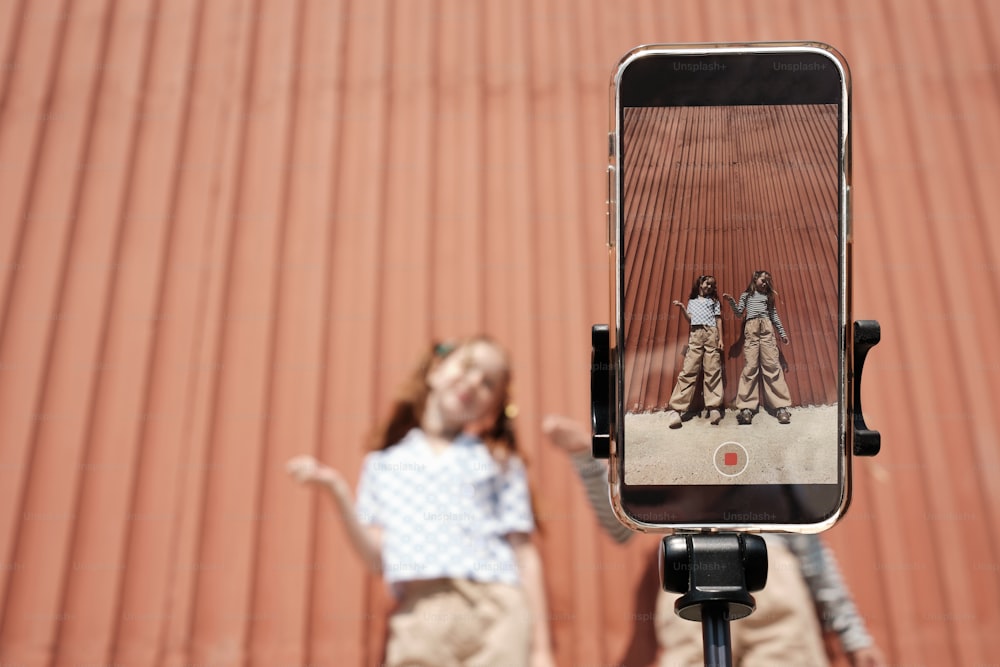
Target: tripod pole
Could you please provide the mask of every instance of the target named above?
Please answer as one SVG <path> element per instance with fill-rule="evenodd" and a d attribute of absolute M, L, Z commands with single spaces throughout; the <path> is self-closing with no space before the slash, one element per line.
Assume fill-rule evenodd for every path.
<path fill-rule="evenodd" d="M 660 580 L 664 590 L 682 594 L 675 604 L 675 612 L 684 619 L 701 622 L 705 663 L 706 667 L 732 667 L 731 639 L 729 622 L 747 616 L 755 610 L 755 601 L 749 592 L 763 589 L 767 576 L 767 561 L 766 544 L 760 536 L 742 533 L 715 533 L 711 534 L 678 534 L 664 538 L 660 548 Z"/>
<path fill-rule="evenodd" d="M 726 606 L 713 603 L 709 603 L 702 606 L 702 631 L 704 655 L 704 662 L 707 667 L 732 667 L 731 636 Z"/>

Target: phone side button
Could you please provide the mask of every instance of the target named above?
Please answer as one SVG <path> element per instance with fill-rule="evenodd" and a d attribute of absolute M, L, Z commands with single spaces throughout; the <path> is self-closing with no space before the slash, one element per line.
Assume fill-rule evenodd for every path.
<path fill-rule="evenodd" d="M 852 239 L 853 235 L 852 190 L 850 185 L 846 185 L 846 191 L 845 204 L 846 208 L 845 215 L 845 220 L 846 234 L 848 239 Z"/>
<path fill-rule="evenodd" d="M 614 166 L 609 165 L 607 171 L 608 180 L 607 185 L 608 189 L 607 192 L 606 231 L 607 245 L 614 248 L 615 236 L 613 226 L 615 203 L 614 192 L 616 171 Z"/>

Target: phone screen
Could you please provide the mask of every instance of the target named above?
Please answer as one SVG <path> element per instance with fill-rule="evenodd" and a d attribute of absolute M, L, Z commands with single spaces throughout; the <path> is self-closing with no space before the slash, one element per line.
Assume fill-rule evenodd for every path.
<path fill-rule="evenodd" d="M 617 81 L 617 353 L 620 367 L 617 460 L 621 507 L 631 519 L 652 525 L 799 526 L 829 521 L 846 503 L 846 447 L 844 337 L 847 318 L 847 74 L 842 60 L 819 48 L 791 48 L 760 52 L 743 50 L 696 52 L 649 49 L 621 67 Z"/>

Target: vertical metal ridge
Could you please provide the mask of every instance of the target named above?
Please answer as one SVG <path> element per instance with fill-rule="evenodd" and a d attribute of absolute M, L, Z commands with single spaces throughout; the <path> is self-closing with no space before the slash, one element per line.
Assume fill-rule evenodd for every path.
<path fill-rule="evenodd" d="M 340 21 L 330 54 L 336 56 L 328 66 L 330 73 L 323 78 L 324 83 L 321 88 L 329 87 L 330 107 L 337 122 L 329 122 L 330 143 L 322 149 L 329 164 L 329 174 L 320 181 L 320 189 L 324 180 L 329 184 L 328 194 L 317 198 L 322 201 L 318 222 L 326 231 L 325 241 L 320 250 L 322 261 L 320 300 L 320 328 L 317 354 L 318 366 L 315 409 L 312 417 L 313 441 L 303 444 L 303 451 L 336 466 L 340 463 L 326 454 L 324 445 L 338 432 L 328 426 L 332 421 L 327 409 L 333 353 L 330 346 L 334 319 L 333 282 L 337 240 L 336 199 L 340 193 L 335 187 L 341 182 L 343 165 L 336 159 L 343 142 L 346 96 L 337 94 L 344 89 L 349 50 L 349 12 L 345 2 L 338 2 L 329 12 L 326 21 L 309 22 L 316 32 L 316 38 L 321 44 L 325 42 L 324 27 L 338 15 L 346 19 Z M 318 637 L 330 634 L 328 623 L 321 628 L 316 620 L 327 618 L 320 608 L 322 597 L 317 591 L 320 572 L 318 567 L 308 579 L 304 596 L 304 620 L 301 634 L 303 662 L 310 664 L 321 661 L 324 657 Z M 329 518 L 320 511 L 316 500 L 309 500 L 310 513 L 307 521 L 308 539 L 306 557 L 308 563 L 320 563 L 321 549 L 318 534 L 320 527 Z M 309 4 L 328 8 L 332 3 L 314 0 Z M 361 653 L 360 647 L 353 645 L 355 657 Z"/>
<path fill-rule="evenodd" d="M 91 293 L 83 310 L 93 312 L 94 374 L 87 397 L 87 412 L 80 433 L 84 443 L 81 471 L 95 475 L 82 475 L 75 504 L 80 514 L 69 539 L 71 551 L 84 557 L 81 577 L 68 576 L 61 603 L 66 621 L 60 625 L 56 645 L 55 663 L 60 665 L 70 659 L 105 662 L 113 653 L 125 567 L 125 556 L 130 518 L 135 517 L 128 502 L 138 451 L 128 434 L 120 438 L 109 414 L 139 424 L 136 413 L 102 407 L 117 397 L 132 398 L 136 393 L 123 388 L 115 392 L 115 381 L 136 367 L 120 360 L 130 349 L 129 344 L 113 345 L 116 334 L 130 342 L 142 339 L 121 330 L 142 315 L 122 310 L 122 292 L 136 285 L 148 286 L 150 282 L 128 274 L 132 268 L 125 260 L 124 244 L 131 221 L 129 214 L 134 191 L 139 189 L 136 174 L 143 109 L 140 95 L 134 94 L 124 112 L 126 124 L 111 126 L 108 121 L 116 114 L 116 101 L 145 88 L 150 75 L 153 46 L 141 33 L 116 30 L 122 17 L 113 6 L 105 15 L 104 50 L 108 60 L 120 49 L 119 59 L 130 62 L 124 72 L 102 68 L 98 91 L 111 90 L 94 107 L 91 123 L 95 127 L 87 155 L 103 157 L 86 160 L 84 196 L 80 198 L 80 225 L 90 231 L 82 237 L 103 239 L 106 245 L 97 256 L 107 258 L 96 267 L 108 276 L 81 280 Z M 116 184 L 103 175 L 104 170 L 122 172 Z M 81 326 L 75 324 L 73 346 L 81 345 Z M 95 578 L 107 581 L 91 583 Z"/>
<path fill-rule="evenodd" d="M 80 489 L 83 466 L 78 464 L 87 444 L 72 428 L 73 417 L 86 424 L 86 409 L 77 411 L 68 385 L 93 389 L 93 383 L 73 376 L 70 363 L 54 363 L 67 353 L 66 326 L 76 324 L 67 300 L 73 289 L 85 290 L 87 285 L 68 281 L 78 255 L 73 253 L 73 241 L 78 233 L 80 209 L 86 177 L 86 157 L 93 146 L 93 125 L 103 78 L 94 64 L 104 61 L 109 10 L 98 2 L 90 9 L 97 18 L 90 25 L 74 26 L 56 47 L 45 106 L 53 124 L 37 139 L 38 160 L 33 164 L 24 209 L 23 226 L 35 221 L 36 227 L 18 240 L 18 263 L 24 256 L 30 279 L 38 279 L 40 295 L 20 296 L 29 303 L 26 321 L 42 321 L 28 337 L 30 363 L 38 370 L 19 391 L 33 400 L 32 412 L 15 416 L 31 422 L 26 437 L 32 448 L 25 470 L 28 483 L 19 498 L 22 519 L 33 524 L 16 535 L 11 562 L 30 562 L 33 570 L 45 573 L 33 583 L 15 579 L 5 594 L 5 605 L 21 606 L 20 598 L 31 601 L 32 614 L 4 615 L 0 629 L 0 645 L 8 647 L 0 658 L 21 661 L 37 651 L 51 661 L 64 617 L 65 592 L 73 571 L 72 536 L 80 519 L 72 504 Z M 72 64 L 87 73 L 82 76 L 83 87 L 71 76 L 68 53 L 81 59 Z M 56 519 L 49 529 L 37 528 L 36 515 L 44 518 L 48 513 Z M 52 157 L 58 139 L 64 139 L 64 160 Z M 44 242 L 39 240 L 39 227 L 51 229 L 53 235 Z M 72 102 L 80 102 L 82 111 L 74 116 L 66 113 Z M 85 334 L 79 343 L 86 368 L 86 343 L 91 342 Z M 12 285 L 8 305 L 18 300 L 17 285 Z M 64 104 L 60 114 L 51 113 L 53 101 Z M 11 339 L 4 321 L 4 344 Z M 92 313 L 85 312 L 75 318 L 87 320 Z M 80 402 L 89 405 L 92 391 Z M 75 170 L 64 169 L 66 164 L 76 166 Z M 72 440 L 62 443 L 59 436 Z"/>
<path fill-rule="evenodd" d="M 384 194 L 385 181 L 378 169 L 386 157 L 387 71 L 391 56 L 389 29 L 392 17 L 386 2 L 350 4 L 345 15 L 344 67 L 341 140 L 337 147 L 336 198 L 333 205 L 334 242 L 332 260 L 330 314 L 332 321 L 328 343 L 328 369 L 323 411 L 331 420 L 335 416 L 342 422 L 333 439 L 322 447 L 323 456 L 356 480 L 369 434 L 381 416 L 374 373 L 379 359 L 374 329 L 382 299 L 377 227 L 384 224 L 379 200 Z M 347 643 L 314 637 L 315 658 L 336 661 L 356 660 L 366 665 L 380 661 L 384 600 L 376 594 L 384 590 L 356 559 L 340 558 L 345 545 L 325 530 L 319 536 L 318 561 L 339 563 L 327 581 L 339 592 L 338 600 L 318 599 L 314 619 L 341 614 L 339 632 L 358 639 Z M 353 616 L 339 608 L 355 600 L 364 612 Z"/>
<path fill-rule="evenodd" d="M 164 339 L 165 305 L 171 243 L 174 236 L 174 219 L 181 180 L 175 168 L 162 187 L 162 201 L 157 202 L 164 215 L 157 248 L 149 250 L 156 257 L 154 265 L 148 270 L 152 321 L 147 344 L 146 358 L 141 371 L 144 381 L 138 400 L 140 425 L 136 434 L 136 452 L 127 504 L 131 520 L 122 544 L 122 559 L 124 566 L 119 587 L 114 629 L 110 639 L 110 661 L 134 664 L 151 664 L 159 648 L 166 617 L 166 600 L 162 588 L 150 580 L 166 580 L 162 563 L 149 563 L 150 552 L 162 557 L 163 551 L 154 545 L 169 543 L 169 536 L 177 516 L 158 510 L 150 489 L 160 477 L 168 477 L 163 468 L 151 462 L 155 456 L 155 429 L 149 424 L 160 424 L 166 419 L 154 407 L 155 390 L 162 380 L 157 374 L 157 354 Z M 175 29 L 191 37 L 182 49 L 162 32 L 169 30 L 159 23 L 153 31 L 147 74 L 144 79 L 150 82 L 140 97 L 139 110 L 149 109 L 159 86 L 166 88 L 167 83 L 157 83 L 160 77 L 168 78 L 170 74 L 159 74 L 169 66 L 158 64 L 165 51 L 178 61 L 174 66 L 187 70 L 177 104 L 169 108 L 177 114 L 176 128 L 167 148 L 168 164 L 183 166 L 184 135 L 191 120 L 190 91 L 194 78 L 185 64 L 194 61 L 202 13 L 192 0 Z M 142 143 L 154 144 L 161 141 L 141 119 L 137 126 L 137 177 L 142 175 Z M 157 611 L 135 611 L 137 598 Z M 156 0 L 152 16 L 156 16 L 164 3 Z M 150 148 L 148 161 L 156 162 L 154 150 Z M 151 468 L 157 471 L 154 476 L 145 471 Z M 176 477 L 165 483 L 177 485 Z"/>
<path fill-rule="evenodd" d="M 199 245 L 205 252 L 207 275 L 194 294 L 197 326 L 192 341 L 195 368 L 205 371 L 193 375 L 191 388 L 186 397 L 192 413 L 184 437 L 190 444 L 191 457 L 202 465 L 185 470 L 182 512 L 175 555 L 170 613 L 163 660 L 166 666 L 201 660 L 211 643 L 206 637 L 206 624 L 199 622 L 205 611 L 206 580 L 221 566 L 206 560 L 210 519 L 215 509 L 217 492 L 214 483 L 227 481 L 211 474 L 214 469 L 220 469 L 216 439 L 226 369 L 223 358 L 233 286 L 233 265 L 237 233 L 234 228 L 240 190 L 241 164 L 245 149 L 247 111 L 252 79 L 248 55 L 256 39 L 254 8 L 234 2 L 227 7 L 218 4 L 208 11 L 201 38 L 213 44 L 211 52 L 225 55 L 224 67 L 199 70 L 213 84 L 233 93 L 235 104 L 220 99 L 215 111 L 216 161 L 209 164 L 218 177 L 211 190 L 202 189 L 183 193 L 203 206 L 206 222 Z M 218 30 L 227 30 L 235 26 L 231 41 L 212 43 L 219 38 Z M 215 95 L 218 90 L 204 89 L 198 81 L 194 87 L 196 101 L 199 94 Z M 193 242 L 194 230 L 185 242 Z M 196 180 L 193 188 L 203 185 Z"/>
<path fill-rule="evenodd" d="M 32 126 L 35 131 L 28 141 L 32 147 L 23 171 L 24 177 L 18 192 L 11 195 L 4 173 L 0 175 L 0 213 L 4 213 L 4 224 L 0 226 L 0 269 L 0 365 L 6 374 L 15 371 L 20 382 L 0 384 L 0 438 L 8 452 L 15 451 L 7 465 L 16 475 L 10 484 L 0 484 L 0 558 L 11 566 L 0 576 L 0 638 L 4 635 L 11 603 L 9 595 L 23 525 L 16 519 L 23 516 L 36 455 L 32 446 L 37 436 L 39 396 L 42 390 L 25 390 L 25 382 L 36 382 L 46 374 L 44 360 L 32 361 L 31 367 L 25 373 L 23 350 L 11 348 L 19 345 L 25 336 L 12 329 L 11 318 L 13 297 L 18 279 L 31 281 L 34 276 L 25 272 L 25 240 L 29 212 L 38 183 L 42 160 L 40 155 L 45 145 L 46 133 L 40 129 L 58 79 L 59 65 L 66 42 L 65 36 L 66 26 L 52 32 L 50 48 L 45 51 L 53 55 L 46 64 L 44 77 L 24 76 L 30 82 L 41 81 L 45 92 L 38 91 L 33 97 L 41 98 L 36 109 L 37 117 Z M 29 47 L 44 49 L 47 43 L 41 40 L 20 40 L 20 31 L 16 44 L 11 44 L 11 53 L 18 54 L 23 41 Z M 10 125 L 11 104 L 6 96 L 1 111 L 7 129 Z M 2 136 L 9 139 L 10 135 L 6 130 Z M 9 88 L 9 82 L 4 89 L 5 96 Z M 29 11 L 25 2 L 25 16 Z"/>
<path fill-rule="evenodd" d="M 301 218 L 292 219 L 296 183 L 303 177 L 300 172 L 311 171 L 314 167 L 300 159 L 297 152 L 298 123 L 309 70 L 305 64 L 307 47 L 304 0 L 297 0 L 286 5 L 288 15 L 282 28 L 282 40 L 289 74 L 286 85 L 278 87 L 278 92 L 288 99 L 276 99 L 274 105 L 285 109 L 279 130 L 284 135 L 278 143 L 281 155 L 275 180 L 281 183 L 276 187 L 274 211 L 276 218 L 274 237 L 273 262 L 276 267 L 269 307 L 271 321 L 264 329 L 261 399 L 263 413 L 259 428 L 258 479 L 252 490 L 251 504 L 255 507 L 248 540 L 254 547 L 248 564 L 247 603 L 249 610 L 243 625 L 242 650 L 244 662 L 265 664 L 294 659 L 286 653 L 284 626 L 293 624 L 280 600 L 287 590 L 287 585 L 276 572 L 284 574 L 290 570 L 281 551 L 288 526 L 283 521 L 280 526 L 268 516 L 279 503 L 274 498 L 288 495 L 284 486 L 290 481 L 284 474 L 283 437 L 275 435 L 283 415 L 278 413 L 278 392 L 289 388 L 282 385 L 282 325 L 295 317 L 286 313 L 290 300 L 285 292 L 296 276 L 308 272 L 308 266 L 296 258 L 290 237 L 300 223 Z"/>
<path fill-rule="evenodd" d="M 240 73 L 235 86 L 235 110 L 229 130 L 232 143 L 231 185 L 219 198 L 219 212 L 223 233 L 221 254 L 223 261 L 217 306 L 207 317 L 216 319 L 215 337 L 207 336 L 206 343 L 218 364 L 219 372 L 209 391 L 204 437 L 207 459 L 227 469 L 235 462 L 227 456 L 232 450 L 233 422 L 260 418 L 252 411 L 243 413 L 241 401 L 232 398 L 233 375 L 239 376 L 243 363 L 228 364 L 234 347 L 253 335 L 254 321 L 261 314 L 242 312 L 240 303 L 242 250 L 255 227 L 266 224 L 262 214 L 246 212 L 244 199 L 251 190 L 248 184 L 252 155 L 255 114 L 259 111 L 255 94 L 262 78 L 255 56 L 256 50 L 264 46 L 264 0 L 248 0 L 229 20 L 237 24 L 244 41 L 237 46 L 235 53 Z M 198 565 L 192 598 L 189 658 L 195 662 L 220 660 L 226 662 L 245 661 L 245 625 L 250 618 L 233 618 L 226 608 L 238 594 L 248 606 L 250 601 L 243 593 L 250 580 L 238 585 L 234 578 L 244 569 L 240 559 L 226 560 L 225 548 L 241 537 L 225 524 L 241 520 L 226 511 L 227 495 L 235 492 L 248 470 L 233 466 L 243 474 L 217 478 L 205 475 L 196 547 Z M 221 633 L 230 640 L 218 645 L 213 637 Z M 236 405 L 241 406 L 236 415 L 226 413 Z M 246 363 L 255 364 L 256 357 Z M 246 466 L 252 475 L 253 466 Z"/>
<path fill-rule="evenodd" d="M 338 322 L 336 292 L 334 284 L 337 273 L 337 254 L 342 224 L 337 212 L 345 170 L 354 167 L 337 158 L 344 152 L 348 97 L 345 93 L 349 76 L 351 11 L 346 0 L 337 4 L 340 17 L 336 57 L 331 66 L 331 95 L 335 122 L 331 121 L 331 142 L 329 148 L 329 193 L 325 198 L 321 223 L 329 228 L 323 252 L 323 288 L 319 364 L 320 369 L 315 420 L 315 438 L 307 452 L 349 474 L 352 470 L 345 468 L 341 458 L 327 445 L 343 434 L 343 429 L 338 429 L 336 416 L 344 409 L 330 398 L 333 386 L 339 374 L 337 350 L 333 342 L 335 326 Z M 330 614 L 324 611 L 325 597 L 316 592 L 329 579 L 322 577 L 322 570 L 317 569 L 310 581 L 306 594 L 307 605 L 305 626 L 303 630 L 304 652 L 309 663 L 338 659 L 345 663 L 361 663 L 364 650 L 360 642 L 353 642 L 343 648 L 339 655 L 330 650 L 330 636 L 336 636 L 338 629 L 329 630 Z M 309 561 L 319 563 L 330 554 L 321 538 L 322 525 L 328 523 L 329 517 L 323 513 L 320 503 L 311 500 Z M 363 609 L 368 609 L 368 602 L 359 595 L 353 597 Z M 322 0 L 315 0 L 321 6 L 330 5 Z M 330 18 L 337 17 L 338 13 L 331 9 Z M 348 458 L 352 463 L 358 459 L 356 454 Z"/>
<path fill-rule="evenodd" d="M 0 74 L 0 114 L 6 109 L 11 73 L 20 68 L 15 57 L 23 34 L 24 22 L 28 0 L 20 0 L 5 3 L 0 9 L 0 53 L 2 58 L 3 70 Z"/>

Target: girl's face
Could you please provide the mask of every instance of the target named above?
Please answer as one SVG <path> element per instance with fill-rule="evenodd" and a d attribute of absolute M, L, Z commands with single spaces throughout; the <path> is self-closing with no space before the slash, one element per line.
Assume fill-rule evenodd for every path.
<path fill-rule="evenodd" d="M 769 293 L 771 286 L 771 276 L 766 272 L 760 274 L 755 281 L 755 288 L 758 292 L 765 293 Z"/>
<path fill-rule="evenodd" d="M 452 352 L 428 372 L 427 380 L 430 391 L 427 404 L 433 404 L 447 423 L 455 424 L 467 424 L 494 420 L 499 413 L 500 403 L 506 391 L 508 372 L 507 361 L 503 352 L 495 346 L 485 341 L 476 341 L 462 346 Z"/>
<path fill-rule="evenodd" d="M 709 297 L 715 292 L 716 282 L 714 277 L 705 277 L 699 285 L 699 295 L 703 297 Z"/>

